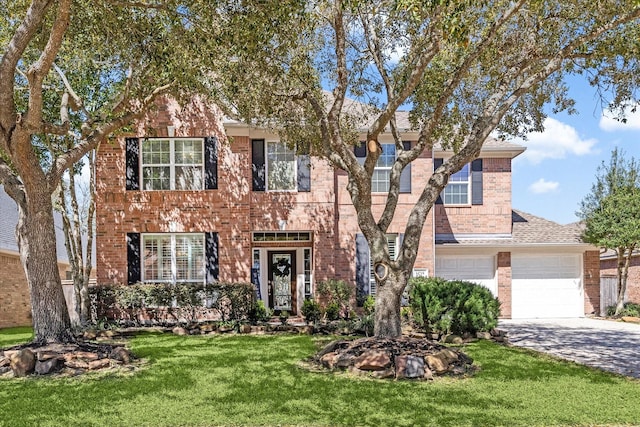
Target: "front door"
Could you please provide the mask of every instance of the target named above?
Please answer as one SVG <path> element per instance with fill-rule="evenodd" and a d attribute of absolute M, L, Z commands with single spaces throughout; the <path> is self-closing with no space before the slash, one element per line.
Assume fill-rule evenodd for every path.
<path fill-rule="evenodd" d="M 296 315 L 296 292 L 296 262 L 295 251 L 268 251 L 268 256 L 269 264 L 268 268 L 269 288 L 269 304 L 277 316 L 282 311 L 287 311 L 291 314 Z"/>

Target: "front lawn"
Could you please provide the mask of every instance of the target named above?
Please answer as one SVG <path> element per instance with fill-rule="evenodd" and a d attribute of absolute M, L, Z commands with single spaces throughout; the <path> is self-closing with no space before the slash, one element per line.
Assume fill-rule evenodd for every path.
<path fill-rule="evenodd" d="M 117 376 L 98 375 L 63 379 L 47 379 L 37 378 L 0 380 L 0 425 L 13 426 L 106 426 L 306 425 L 431 425 L 444 426 L 484 425 L 607 425 L 634 424 L 640 420 L 640 382 L 535 355 L 524 350 L 504 347 L 488 342 L 470 344 L 465 350 L 482 369 L 472 378 L 461 380 L 444 379 L 431 382 L 388 381 L 308 372 L 298 367 L 298 362 L 314 353 L 317 345 L 315 338 L 307 336 L 248 336 L 180 337 L 171 335 L 143 334 L 130 341 L 133 352 L 149 361 L 148 365 L 136 373 Z M 4 331 L 0 331 L 0 343 L 11 342 Z"/>

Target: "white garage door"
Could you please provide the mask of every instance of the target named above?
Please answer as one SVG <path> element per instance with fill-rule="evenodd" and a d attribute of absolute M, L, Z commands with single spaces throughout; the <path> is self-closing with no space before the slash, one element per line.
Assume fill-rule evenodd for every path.
<path fill-rule="evenodd" d="M 450 280 L 462 280 L 477 283 L 487 287 L 497 297 L 497 290 L 495 274 L 495 262 L 493 256 L 436 256 L 435 271 L 435 276 Z"/>
<path fill-rule="evenodd" d="M 584 299 L 581 278 L 581 256 L 576 254 L 520 255 L 514 254 L 511 261 L 512 269 L 512 318 L 543 318 L 566 317 L 580 317 L 584 315 Z"/>

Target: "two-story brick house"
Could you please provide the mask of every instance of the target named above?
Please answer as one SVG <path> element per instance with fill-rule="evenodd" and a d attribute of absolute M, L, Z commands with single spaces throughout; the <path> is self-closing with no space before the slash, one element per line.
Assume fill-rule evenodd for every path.
<path fill-rule="evenodd" d="M 316 282 L 332 278 L 342 279 L 355 285 L 359 296 L 376 291 L 370 270 L 367 242 L 358 231 L 355 212 L 346 188 L 347 175 L 319 157 L 295 154 L 270 131 L 222 118 L 215 108 L 196 101 L 182 109 L 174 101 L 166 101 L 130 135 L 100 146 L 97 162 L 97 279 L 99 284 L 119 284 L 166 281 L 171 282 L 250 281 L 257 286 L 261 298 L 272 308 L 299 313 L 303 300 L 314 295 Z M 454 175 L 425 223 L 413 274 L 475 280 L 489 287 L 501 299 L 504 317 L 580 316 L 598 309 L 598 250 L 580 242 L 579 231 L 512 210 L 511 201 L 511 160 L 524 151 L 524 147 L 492 139 L 486 143 L 479 158 Z M 391 254 L 402 240 L 407 215 L 432 172 L 450 153 L 437 148 L 423 153 L 403 173 L 397 214 L 387 233 Z M 388 185 L 389 169 L 396 153 L 390 134 L 380 136 L 383 152 L 372 180 L 374 207 L 381 213 Z M 418 137 L 407 125 L 403 131 L 404 144 L 412 144 Z M 355 146 L 355 156 L 364 159 L 365 151 Z"/>

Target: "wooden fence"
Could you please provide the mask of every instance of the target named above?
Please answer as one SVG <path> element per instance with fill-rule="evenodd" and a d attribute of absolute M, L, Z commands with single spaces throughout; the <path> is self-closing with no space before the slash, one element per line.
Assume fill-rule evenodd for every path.
<path fill-rule="evenodd" d="M 617 304 L 617 276 L 613 275 L 609 275 L 605 276 L 600 276 L 600 315 L 605 317 L 607 307 Z M 627 300 L 629 296 L 625 295 L 625 303 Z"/>

